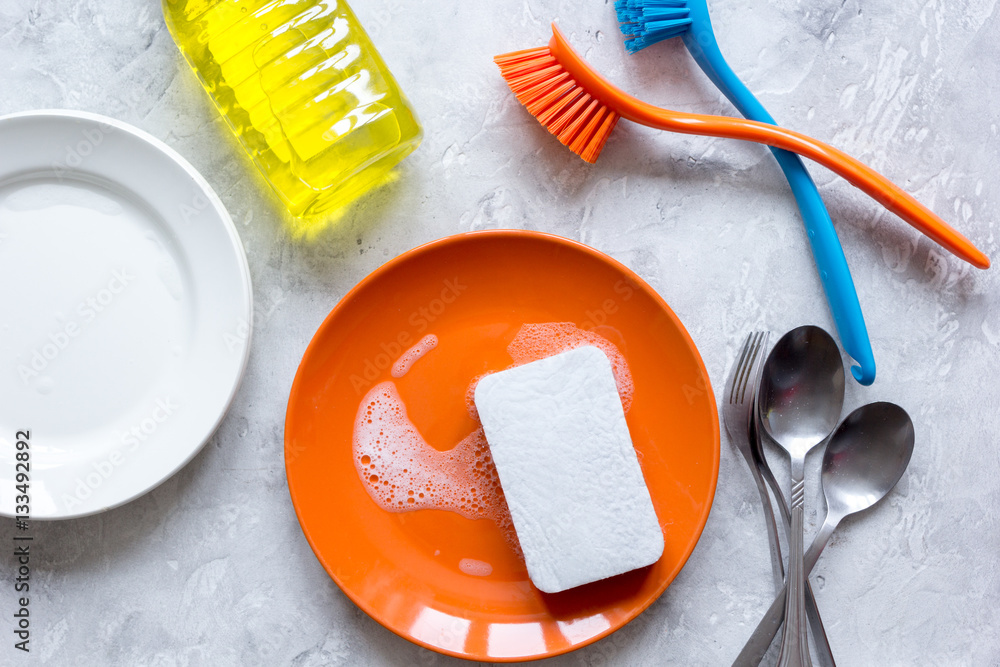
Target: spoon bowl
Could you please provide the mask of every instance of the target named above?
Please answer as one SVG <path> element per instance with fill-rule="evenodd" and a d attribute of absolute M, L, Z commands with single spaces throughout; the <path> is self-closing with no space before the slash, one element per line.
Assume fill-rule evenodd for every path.
<path fill-rule="evenodd" d="M 822 488 L 830 515 L 840 517 L 867 509 L 887 495 L 900 479 L 911 458 L 915 439 L 913 424 L 905 410 L 892 403 L 880 402 L 867 405 L 852 412 L 837 429 L 825 450 L 822 467 Z"/>
<path fill-rule="evenodd" d="M 839 421 L 843 405 L 845 385 L 845 375 L 841 355 L 833 338 L 824 330 L 815 326 L 802 326 L 787 333 L 778 341 L 765 363 L 760 390 L 760 422 L 768 436 L 786 450 L 804 453 L 827 438 Z"/>

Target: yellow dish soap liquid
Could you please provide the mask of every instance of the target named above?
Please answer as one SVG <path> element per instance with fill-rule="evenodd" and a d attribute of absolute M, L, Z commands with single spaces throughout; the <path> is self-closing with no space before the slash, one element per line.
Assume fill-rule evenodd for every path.
<path fill-rule="evenodd" d="M 293 216 L 312 216 L 344 205 L 383 181 L 394 166 L 418 146 L 423 135 L 419 122 L 401 90 L 351 9 L 343 0 L 162 0 L 165 20 L 171 34 L 211 98 L 257 166 Z"/>

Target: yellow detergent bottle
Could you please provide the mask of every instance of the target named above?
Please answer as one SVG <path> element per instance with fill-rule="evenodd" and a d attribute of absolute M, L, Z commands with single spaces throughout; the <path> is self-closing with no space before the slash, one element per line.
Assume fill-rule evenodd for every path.
<path fill-rule="evenodd" d="M 419 145 L 423 132 L 406 98 L 349 6 L 342 0 L 162 0 L 167 27 L 209 95 L 262 173 L 294 216 L 312 216 L 344 205 L 383 181 L 393 167 Z"/>

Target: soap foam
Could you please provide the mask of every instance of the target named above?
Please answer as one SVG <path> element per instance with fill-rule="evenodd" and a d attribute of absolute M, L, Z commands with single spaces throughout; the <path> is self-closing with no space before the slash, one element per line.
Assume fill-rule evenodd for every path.
<path fill-rule="evenodd" d="M 481 378 L 486 376 L 483 374 L 475 377 L 469 385 L 466 392 L 465 399 L 468 415 L 477 421 L 480 419 L 476 405 L 474 400 L 475 390 Z"/>
<path fill-rule="evenodd" d="M 459 569 L 463 572 L 470 575 L 483 577 L 492 574 L 493 568 L 490 563 L 469 558 L 460 559 L 459 565 Z"/>
<path fill-rule="evenodd" d="M 512 358 L 515 366 L 519 366 L 577 348 L 584 346 L 594 346 L 603 351 L 610 361 L 621 401 L 625 412 L 629 412 L 634 392 L 634 385 L 632 376 L 626 360 L 617 347 L 609 340 L 593 332 L 578 328 L 575 324 L 566 322 L 562 323 L 524 323 L 508 347 L 508 352 Z"/>
<path fill-rule="evenodd" d="M 432 334 L 428 334 L 421 339 L 418 343 L 404 352 L 395 363 L 390 371 L 393 378 L 402 378 L 409 370 L 413 364 L 428 352 L 436 347 L 438 343 L 438 339 L 436 335 Z"/>
<path fill-rule="evenodd" d="M 403 512 L 424 509 L 450 510 L 470 519 L 489 519 L 497 525 L 512 546 L 517 545 L 509 513 L 482 428 L 475 430 L 448 451 L 438 451 L 426 442 L 408 417 L 406 408 L 393 381 L 385 381 L 372 388 L 361 403 L 356 418 L 353 439 L 354 464 L 372 499 L 386 511 Z"/>

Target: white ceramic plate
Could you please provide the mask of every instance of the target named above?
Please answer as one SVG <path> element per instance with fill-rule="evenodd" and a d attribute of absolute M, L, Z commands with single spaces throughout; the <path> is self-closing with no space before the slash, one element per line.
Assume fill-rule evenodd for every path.
<path fill-rule="evenodd" d="M 126 124 L 94 114 L 65 111 L 46 111 L 0 116 L 0 515 L 20 515 L 16 475 L 18 431 L 30 431 L 30 517 L 63 518 L 90 514 L 118 506 L 150 490 L 187 463 L 211 437 L 232 401 L 248 360 L 252 315 L 251 285 L 245 254 L 232 220 L 206 181 L 177 153 L 158 140 Z"/>

